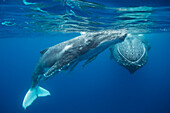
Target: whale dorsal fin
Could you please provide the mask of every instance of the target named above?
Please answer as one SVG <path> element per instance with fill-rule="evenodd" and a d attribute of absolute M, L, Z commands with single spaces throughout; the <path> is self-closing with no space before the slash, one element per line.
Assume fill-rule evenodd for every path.
<path fill-rule="evenodd" d="M 43 54 L 50 48 L 47 48 L 41 51 L 39 52 L 42 54 Z"/>

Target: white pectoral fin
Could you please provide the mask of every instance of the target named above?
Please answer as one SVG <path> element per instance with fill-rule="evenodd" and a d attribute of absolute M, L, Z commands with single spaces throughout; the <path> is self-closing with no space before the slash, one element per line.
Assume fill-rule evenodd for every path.
<path fill-rule="evenodd" d="M 44 77 L 49 77 L 53 75 L 54 75 L 57 70 L 57 65 L 55 63 L 44 75 Z"/>
<path fill-rule="evenodd" d="M 38 86 L 39 87 L 34 88 L 30 88 L 24 98 L 23 103 L 22 105 L 24 109 L 25 109 L 32 104 L 34 100 L 38 97 L 42 97 L 50 95 L 50 92 L 43 88 Z"/>

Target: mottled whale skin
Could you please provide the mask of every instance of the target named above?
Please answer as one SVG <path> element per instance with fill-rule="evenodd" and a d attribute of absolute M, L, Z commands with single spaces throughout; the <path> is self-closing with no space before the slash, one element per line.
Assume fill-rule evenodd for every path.
<path fill-rule="evenodd" d="M 134 73 L 137 70 L 142 67 L 147 63 L 148 59 L 148 52 L 150 49 L 151 48 L 149 44 L 146 39 L 142 36 L 134 35 L 129 34 L 125 39 L 123 42 L 114 45 L 110 48 L 111 54 L 111 58 L 115 59 L 116 63 L 117 62 L 124 67 L 129 70 L 130 73 Z"/>
<path fill-rule="evenodd" d="M 89 63 L 96 58 L 96 56 L 106 49 L 112 45 L 117 43 L 123 41 L 126 36 L 127 35 L 125 30 L 105 30 L 107 31 L 103 31 L 93 32 L 83 33 L 79 36 L 70 40 L 63 42 L 48 48 L 42 51 L 41 52 L 41 56 L 34 70 L 32 77 L 32 82 L 31 87 L 27 93 L 23 101 L 23 105 L 24 109 L 25 109 L 32 104 L 32 103 L 37 97 L 41 97 L 45 96 L 50 95 L 49 91 L 37 85 L 41 82 L 41 81 L 46 80 L 57 73 L 64 70 L 69 70 L 71 71 L 80 61 L 87 60 L 85 64 L 85 65 Z"/>

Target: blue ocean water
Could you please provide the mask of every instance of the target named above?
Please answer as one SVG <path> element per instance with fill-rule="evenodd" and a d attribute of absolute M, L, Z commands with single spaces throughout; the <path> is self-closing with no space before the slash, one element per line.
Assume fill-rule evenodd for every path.
<path fill-rule="evenodd" d="M 35 113 L 39 112 L 44 113 L 125 113 L 170 113 L 170 59 L 169 43 L 170 41 L 170 21 L 169 10 L 170 2 L 165 0 L 141 0 L 137 1 L 133 0 L 128 0 L 125 2 L 121 0 L 108 0 L 104 1 L 100 0 L 53 0 L 49 1 L 45 0 L 26 0 L 21 1 L 13 0 L 2 0 L 0 3 L 0 54 L 0 90 L 0 107 L 1 105 L 0 113 Z M 151 50 L 148 52 L 149 58 L 147 64 L 132 75 L 128 71 L 113 60 L 110 60 L 110 56 L 109 49 L 103 52 L 91 63 L 82 69 L 83 61 L 68 75 L 68 72 L 64 72 L 60 73 L 53 78 L 42 83 L 41 86 L 50 91 L 51 96 L 39 98 L 29 107 L 25 111 L 22 107 L 22 101 L 31 84 L 31 78 L 34 67 L 40 56 L 40 51 L 56 44 L 73 38 L 79 36 L 79 32 L 84 31 L 93 31 L 104 30 L 107 29 L 127 29 L 128 33 L 137 34 L 144 34 L 151 46 Z"/>

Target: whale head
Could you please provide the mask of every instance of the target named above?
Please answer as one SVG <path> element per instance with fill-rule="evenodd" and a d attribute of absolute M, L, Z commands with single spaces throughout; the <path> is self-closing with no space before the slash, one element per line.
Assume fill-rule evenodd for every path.
<path fill-rule="evenodd" d="M 112 55 L 113 57 L 116 61 L 117 62 L 124 67 L 129 70 L 130 73 L 133 73 L 140 68 L 145 65 L 148 59 L 147 51 L 148 52 L 147 44 L 143 42 L 143 41 L 139 39 L 139 37 L 132 36 L 128 36 L 123 42 L 119 43 L 114 46 L 113 45 L 112 51 L 113 55 Z"/>

